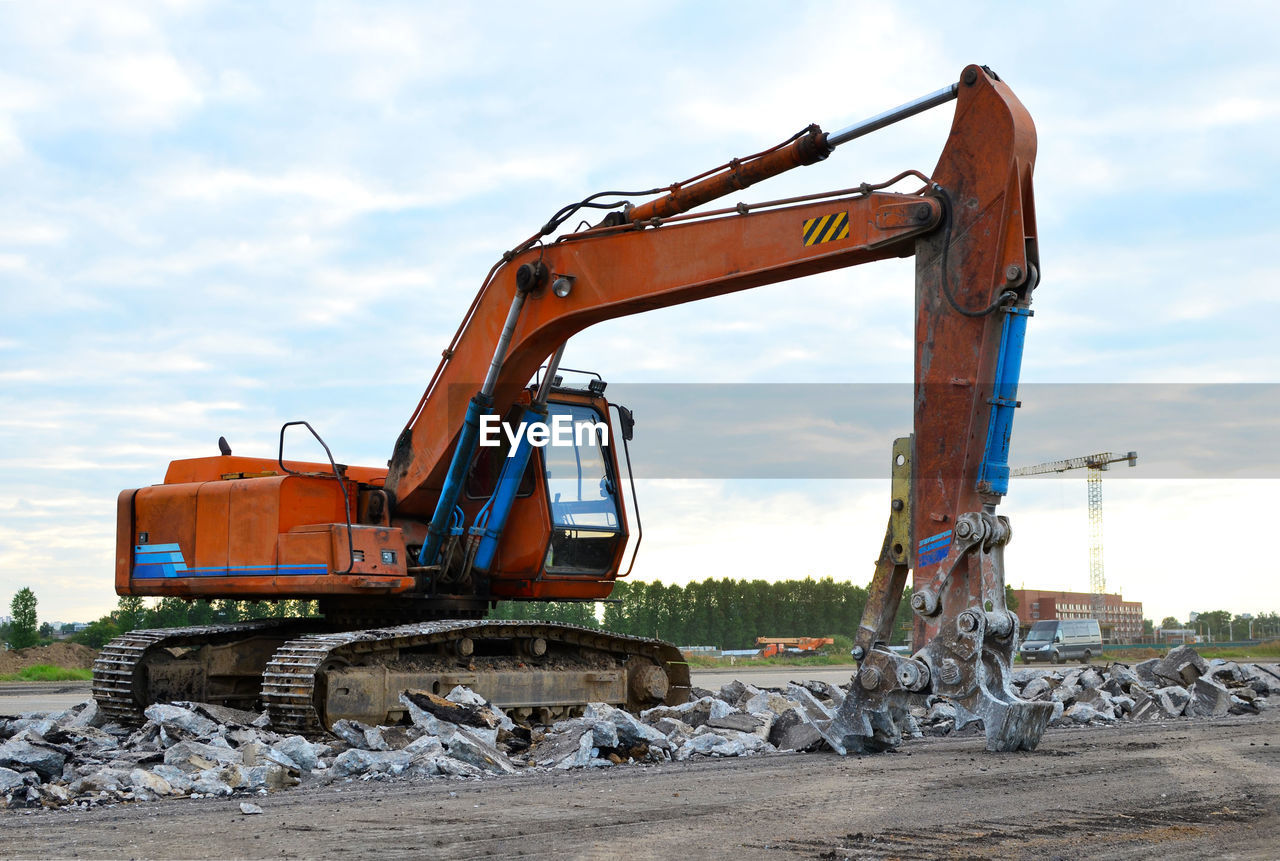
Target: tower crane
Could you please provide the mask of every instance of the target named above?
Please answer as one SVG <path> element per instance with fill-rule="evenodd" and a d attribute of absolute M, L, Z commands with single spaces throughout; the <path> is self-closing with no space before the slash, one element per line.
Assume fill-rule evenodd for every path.
<path fill-rule="evenodd" d="M 1088 469 L 1087 488 L 1088 495 L 1090 588 L 1092 608 L 1095 618 L 1102 620 L 1105 614 L 1105 580 L 1103 556 L 1103 533 L 1101 472 L 1109 469 L 1110 464 L 1126 461 L 1130 467 L 1136 466 L 1137 451 L 1130 451 L 1122 455 L 1105 452 L 1018 468 L 1011 471 L 1011 476 L 1026 476 L 1062 472 L 1077 469 Z"/>

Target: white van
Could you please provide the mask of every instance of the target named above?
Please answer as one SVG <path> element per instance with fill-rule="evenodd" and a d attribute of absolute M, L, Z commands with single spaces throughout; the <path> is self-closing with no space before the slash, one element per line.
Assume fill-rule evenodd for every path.
<path fill-rule="evenodd" d="M 1102 642 L 1099 622 L 1093 619 L 1079 620 L 1047 620 L 1034 623 L 1019 651 L 1025 663 L 1047 661 L 1057 664 L 1065 660 L 1079 660 L 1086 664 L 1095 656 L 1102 654 Z"/>

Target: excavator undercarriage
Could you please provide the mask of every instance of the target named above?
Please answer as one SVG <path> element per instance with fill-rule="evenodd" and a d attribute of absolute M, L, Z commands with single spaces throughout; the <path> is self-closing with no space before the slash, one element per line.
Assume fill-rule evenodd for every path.
<path fill-rule="evenodd" d="M 406 713 L 398 697 L 404 690 L 424 690 L 443 695 L 462 684 L 518 717 L 544 723 L 575 714 L 587 703 L 602 702 L 637 711 L 660 704 L 685 702 L 689 692 L 689 668 L 678 650 L 663 641 L 610 634 L 584 627 L 538 622 L 435 621 L 361 631 L 335 631 L 320 620 L 266 620 L 229 625 L 136 631 L 112 641 L 95 663 L 94 695 L 107 716 L 126 723 L 140 723 L 145 703 L 194 700 L 247 709 L 264 704 L 274 727 L 305 733 L 317 733 L 343 718 L 373 725 L 395 723 Z"/>

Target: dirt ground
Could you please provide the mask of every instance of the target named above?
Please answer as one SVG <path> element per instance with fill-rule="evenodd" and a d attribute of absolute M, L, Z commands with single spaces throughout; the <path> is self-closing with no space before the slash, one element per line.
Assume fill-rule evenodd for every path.
<path fill-rule="evenodd" d="M 0 673 L 4 674 L 17 672 L 27 667 L 42 664 L 70 668 L 91 669 L 97 655 L 97 651 L 81 644 L 66 642 L 55 642 L 46 646 L 38 646 L 20 650 L 0 651 Z"/>
<path fill-rule="evenodd" d="M 77 811 L 12 811 L 0 813 L 0 857 L 115 858 L 621 858 L 776 859 L 915 858 L 1276 858 L 1280 844 L 1280 708 L 1257 716 L 1047 731 L 1039 750 L 1030 754 L 987 754 L 979 736 L 916 740 L 896 754 L 843 758 L 827 753 L 700 761 L 469 781 L 339 782 L 254 798 L 265 814 L 243 816 L 237 799 L 180 800 Z"/>

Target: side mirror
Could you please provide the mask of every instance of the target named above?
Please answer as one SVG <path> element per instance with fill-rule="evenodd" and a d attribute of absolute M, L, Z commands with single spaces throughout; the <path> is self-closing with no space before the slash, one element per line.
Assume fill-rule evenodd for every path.
<path fill-rule="evenodd" d="M 1062 639 L 1060 634 L 1056 634 L 1054 638 L 1054 643 L 1061 643 Z"/>
<path fill-rule="evenodd" d="M 624 441 L 631 441 L 633 438 L 635 421 L 633 412 L 629 409 L 621 405 L 615 404 L 618 409 L 622 434 Z"/>

